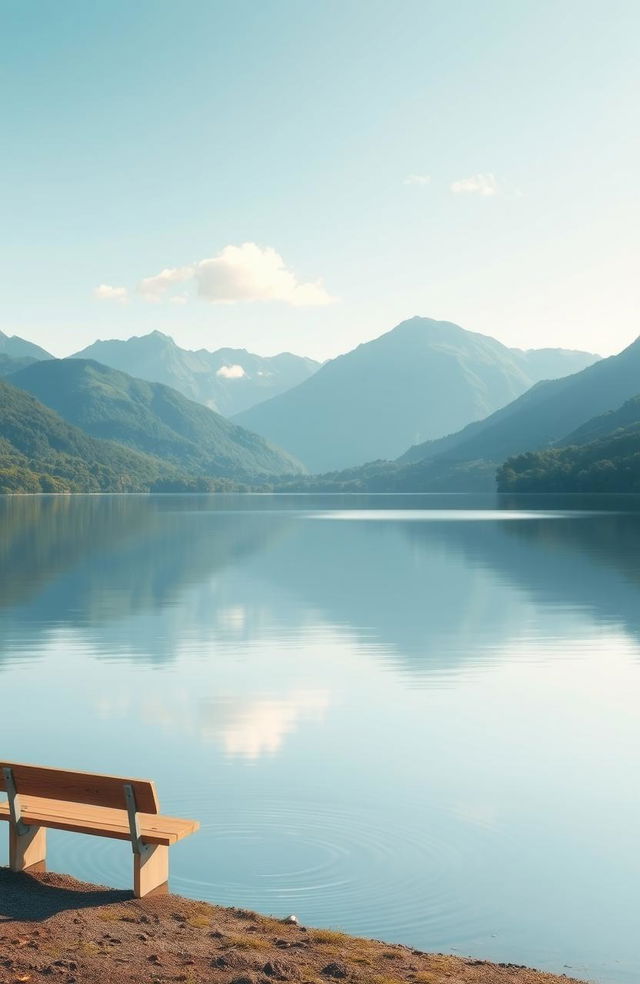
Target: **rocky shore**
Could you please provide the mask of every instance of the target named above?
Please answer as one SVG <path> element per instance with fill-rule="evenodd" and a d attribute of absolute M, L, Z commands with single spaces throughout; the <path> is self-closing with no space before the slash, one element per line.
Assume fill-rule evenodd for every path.
<path fill-rule="evenodd" d="M 513 965 L 496 964 L 474 959 L 423 953 L 404 946 L 357 938 L 329 930 L 318 930 L 233 908 L 222 908 L 172 895 L 136 900 L 127 892 L 81 883 L 61 874 L 15 874 L 0 868 L 0 984 L 23 984 L 57 980 L 64 984 L 135 984 L 178 981 L 184 984 L 342 984 L 570 984 L 569 979 Z"/>

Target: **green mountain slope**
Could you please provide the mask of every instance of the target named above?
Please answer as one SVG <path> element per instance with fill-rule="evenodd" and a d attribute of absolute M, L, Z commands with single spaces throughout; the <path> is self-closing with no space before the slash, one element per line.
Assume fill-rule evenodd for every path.
<path fill-rule="evenodd" d="M 184 471 L 194 474 L 246 479 L 262 475 L 277 475 L 302 471 L 301 466 L 289 456 L 268 444 L 264 439 L 232 424 L 223 417 L 166 386 L 137 379 L 98 363 L 74 358 L 36 363 L 9 378 L 12 384 L 28 391 L 68 421 L 94 437 L 112 440 L 141 452 L 154 455 Z"/>
<path fill-rule="evenodd" d="M 182 349 L 168 335 L 155 331 L 147 335 L 123 340 L 99 340 L 76 354 L 74 358 L 94 360 L 147 381 L 163 383 L 177 390 L 185 396 L 225 415 L 230 416 L 301 383 L 319 368 L 319 364 L 313 360 L 285 353 L 270 357 L 261 357 L 241 349 L 224 348 L 211 352 L 204 349 L 193 351 Z"/>
<path fill-rule="evenodd" d="M 586 444 L 531 452 L 508 459 L 498 471 L 497 478 L 498 490 L 504 492 L 595 492 L 619 493 L 640 492 L 640 430 L 637 426 L 610 436 Z"/>
<path fill-rule="evenodd" d="M 510 457 L 498 471 L 498 487 L 500 491 L 533 492 L 640 492 L 640 394 L 627 401 L 619 408 L 594 417 L 559 441 L 557 447 Z"/>
<path fill-rule="evenodd" d="M 4 353 L 0 352 L 0 377 L 4 377 L 12 374 L 32 364 L 38 360 L 32 357 L 11 357 Z"/>
<path fill-rule="evenodd" d="M 412 448 L 397 461 L 401 465 L 420 462 L 425 472 L 432 467 L 444 468 L 449 463 L 478 461 L 495 462 L 496 466 L 512 455 L 553 445 L 592 418 L 619 405 L 620 401 L 635 396 L 640 389 L 640 338 L 618 355 L 602 360 L 569 377 L 540 383 L 508 405 L 486 418 L 442 439 Z"/>
<path fill-rule="evenodd" d="M 34 343 L 28 341 L 17 336 L 8 336 L 0 330 L 0 353 L 10 357 L 19 359 L 24 357 L 36 359 L 50 359 L 53 357 L 42 348 Z"/>
<path fill-rule="evenodd" d="M 37 401 L 34 397 L 4 381 L 0 381 L 0 492 L 23 491 L 137 492 L 150 490 L 157 481 L 175 479 L 175 471 L 160 461 L 108 442 L 96 440 L 66 422 L 57 414 Z"/>
<path fill-rule="evenodd" d="M 416 317 L 404 322 L 386 334 L 326 364 L 307 381 L 283 394 L 235 416 L 233 420 L 269 438 L 295 455 L 312 471 L 325 472 L 381 458 L 395 458 L 418 439 L 436 438 L 452 432 L 512 401 L 540 378 L 536 373 L 548 370 L 556 357 L 548 351 L 539 358 L 532 353 L 509 349 L 494 339 L 467 331 L 451 323 Z M 560 352 L 557 356 L 557 375 L 584 367 L 598 357 L 589 354 Z"/>
<path fill-rule="evenodd" d="M 558 442 L 560 446 L 578 445 L 614 435 L 619 432 L 640 429 L 640 395 L 626 401 L 619 409 L 609 411 L 591 419 Z"/>

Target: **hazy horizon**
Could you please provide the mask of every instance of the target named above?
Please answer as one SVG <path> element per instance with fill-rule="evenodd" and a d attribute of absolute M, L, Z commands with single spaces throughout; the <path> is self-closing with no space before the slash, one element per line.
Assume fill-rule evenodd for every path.
<path fill-rule="evenodd" d="M 245 346 L 222 342 L 216 346 L 182 344 L 174 331 L 150 328 L 146 331 L 134 332 L 123 337 L 113 336 L 95 337 L 86 345 L 78 349 L 54 351 L 55 346 L 48 346 L 34 336 L 20 335 L 0 328 L 9 337 L 15 335 L 25 340 L 39 344 L 57 358 L 67 358 L 75 355 L 97 342 L 127 341 L 148 336 L 155 333 L 171 339 L 181 348 L 186 351 L 215 351 L 219 349 L 247 350 Z M 440 321 L 451 323 L 448 319 L 434 319 L 421 315 L 415 315 L 400 321 L 383 330 L 380 334 L 362 338 L 354 347 L 374 340 L 392 331 L 411 318 Z M 303 358 L 314 358 L 303 351 L 290 348 L 271 352 L 253 350 L 253 354 L 266 358 L 287 353 Z M 349 348 L 337 351 L 324 359 L 316 359 L 321 365 L 353 350 Z M 526 349 L 520 346 L 510 345 L 506 347 L 523 351 L 539 350 L 543 348 L 565 348 L 561 345 L 553 346 L 536 346 Z M 486 337 L 493 337 L 484 332 L 477 332 L 462 325 L 457 325 L 473 334 L 480 334 Z M 601 358 L 604 353 L 591 351 L 591 353 Z M 585 349 L 575 349 L 575 351 L 590 351 Z M 633 344 L 633 337 L 628 344 Z"/>

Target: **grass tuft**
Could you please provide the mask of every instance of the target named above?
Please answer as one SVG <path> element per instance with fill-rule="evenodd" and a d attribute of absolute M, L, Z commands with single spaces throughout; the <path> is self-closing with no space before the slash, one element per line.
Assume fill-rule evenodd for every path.
<path fill-rule="evenodd" d="M 192 916 L 187 919 L 187 924 L 194 928 L 209 928 L 211 922 L 211 918 L 205 915 L 195 915 L 197 916 Z"/>
<path fill-rule="evenodd" d="M 271 944 L 265 940 L 250 934 L 232 934 L 225 936 L 224 948 L 251 949 L 271 949 Z"/>
<path fill-rule="evenodd" d="M 352 938 L 341 932 L 330 930 L 314 930 L 309 935 L 310 942 L 325 943 L 339 943 L 345 945 L 352 942 Z"/>

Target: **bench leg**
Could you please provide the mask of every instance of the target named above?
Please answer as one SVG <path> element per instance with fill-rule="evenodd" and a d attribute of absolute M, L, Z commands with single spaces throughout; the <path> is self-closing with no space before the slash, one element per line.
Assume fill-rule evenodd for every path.
<path fill-rule="evenodd" d="M 136 898 L 141 898 L 151 894 L 166 894 L 168 890 L 169 847 L 161 845 L 144 845 L 140 854 L 134 854 L 134 894 Z"/>
<path fill-rule="evenodd" d="M 13 824 L 9 824 L 9 863 L 11 871 L 23 871 L 35 868 L 40 871 L 46 871 L 46 828 L 30 825 L 23 834 L 19 834 Z"/>

